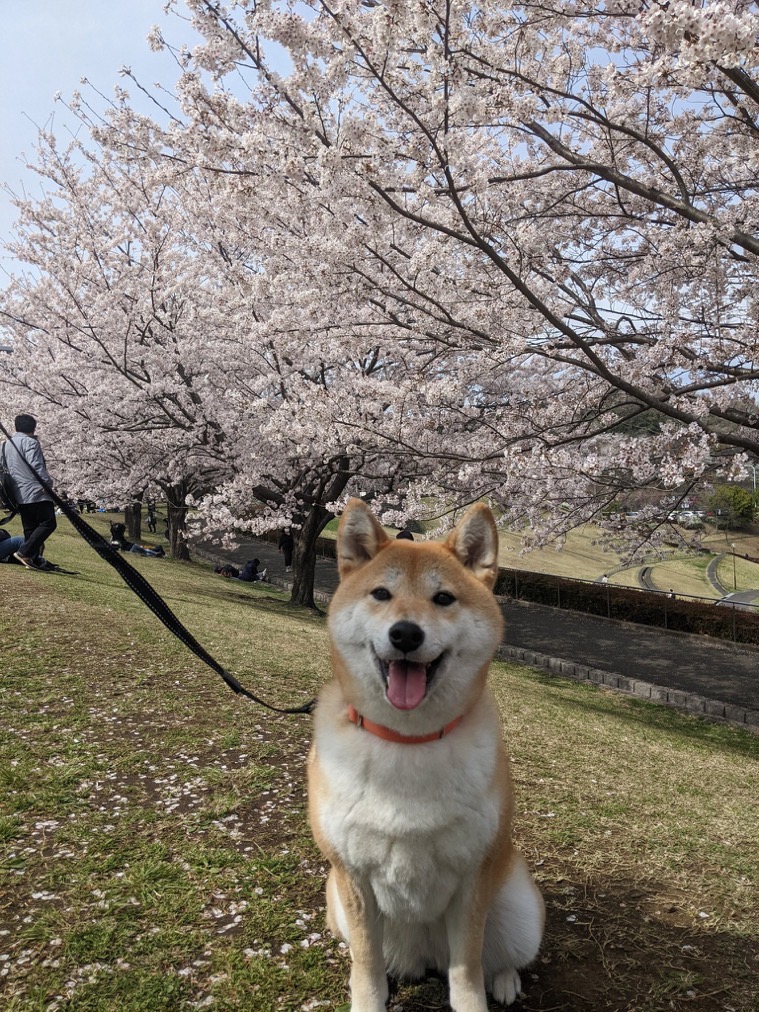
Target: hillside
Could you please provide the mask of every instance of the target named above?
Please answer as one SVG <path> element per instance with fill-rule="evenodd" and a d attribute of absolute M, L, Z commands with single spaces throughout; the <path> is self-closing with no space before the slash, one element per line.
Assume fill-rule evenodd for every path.
<path fill-rule="evenodd" d="M 234 695 L 172 637 L 64 522 L 54 536 L 55 557 L 71 575 L 37 574 L 16 566 L 1 565 L 3 677 L 0 687 L 0 873 L 3 877 L 0 908 L 0 1006 L 6 1011 L 166 1012 L 209 1007 L 235 1012 L 292 1012 L 345 1007 L 348 955 L 327 932 L 323 920 L 324 865 L 310 838 L 305 817 L 304 778 L 310 720 L 272 715 Z M 755 1012 L 758 850 L 759 740 L 731 728 L 713 726 L 649 704 L 498 662 L 491 677 L 512 759 L 517 792 L 516 835 L 546 897 L 548 916 L 544 950 L 524 979 L 522 1011 L 612 1009 L 622 1012 Z M 200 565 L 136 557 L 133 564 L 155 585 L 198 639 L 250 688 L 279 705 L 304 701 L 330 676 L 324 618 L 289 606 L 271 587 L 230 584 Z M 439 982 L 401 986 L 396 999 L 405 1012 L 446 1009 Z"/>

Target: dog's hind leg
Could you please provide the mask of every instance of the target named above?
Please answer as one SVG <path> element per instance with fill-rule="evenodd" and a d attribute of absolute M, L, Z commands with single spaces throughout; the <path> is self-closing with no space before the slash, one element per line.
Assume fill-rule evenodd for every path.
<path fill-rule="evenodd" d="M 521 992 L 519 970 L 532 962 L 538 953 L 544 927 L 544 906 L 542 898 L 521 855 L 516 852 L 509 873 L 491 905 L 486 923 L 483 959 L 487 989 L 497 1001 L 505 1005 L 511 1004 Z"/>
<path fill-rule="evenodd" d="M 330 929 L 343 937 L 350 947 L 352 963 L 350 980 L 351 1000 L 351 1012 L 384 1012 L 389 992 L 382 948 L 383 934 L 383 923 L 372 891 L 362 889 L 343 869 L 332 867 L 327 884 L 327 918 Z"/>

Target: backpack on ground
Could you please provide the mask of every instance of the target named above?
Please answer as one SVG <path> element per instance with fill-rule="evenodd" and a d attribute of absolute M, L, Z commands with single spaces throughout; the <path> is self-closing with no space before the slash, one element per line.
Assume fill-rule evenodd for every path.
<path fill-rule="evenodd" d="M 0 520 L 0 525 L 6 524 L 15 516 L 18 511 L 18 505 L 13 484 L 7 464 L 6 456 L 7 440 L 0 448 L 0 510 L 9 514 L 8 516 Z"/>

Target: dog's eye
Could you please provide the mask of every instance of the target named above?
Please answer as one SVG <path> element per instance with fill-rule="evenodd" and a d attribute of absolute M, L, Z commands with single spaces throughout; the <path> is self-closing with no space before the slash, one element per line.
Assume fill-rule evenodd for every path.
<path fill-rule="evenodd" d="M 432 599 L 435 604 L 442 606 L 448 606 L 455 602 L 456 598 L 450 592 L 441 591 L 434 595 Z"/>
<path fill-rule="evenodd" d="M 391 599 L 391 594 L 386 588 L 382 587 L 378 587 L 373 590 L 371 594 L 376 600 L 381 601 L 387 601 Z"/>

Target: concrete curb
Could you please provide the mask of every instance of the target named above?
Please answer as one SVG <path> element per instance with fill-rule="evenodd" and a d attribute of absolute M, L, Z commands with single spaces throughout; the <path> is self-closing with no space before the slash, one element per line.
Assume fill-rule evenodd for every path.
<path fill-rule="evenodd" d="M 759 735 L 759 711 L 748 709 L 680 690 L 676 690 L 623 675 L 594 668 L 563 659 L 549 656 L 523 648 L 502 645 L 495 654 L 498 659 L 516 661 L 571 680 L 601 685 L 608 689 L 667 706 L 715 721 L 722 721 Z"/>

